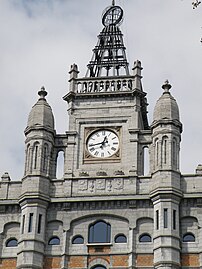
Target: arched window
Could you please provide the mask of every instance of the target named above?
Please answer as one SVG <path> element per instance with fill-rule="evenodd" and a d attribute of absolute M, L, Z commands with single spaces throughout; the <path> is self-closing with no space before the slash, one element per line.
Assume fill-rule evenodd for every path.
<path fill-rule="evenodd" d="M 74 236 L 72 240 L 72 244 L 83 244 L 84 243 L 84 239 L 81 235 L 78 235 Z"/>
<path fill-rule="evenodd" d="M 43 150 L 43 166 L 42 169 L 43 167 L 43 172 L 47 173 L 48 159 L 48 144 L 45 144 Z"/>
<path fill-rule="evenodd" d="M 59 151 L 57 157 L 57 165 L 56 174 L 56 178 L 58 178 L 58 179 L 63 177 L 64 173 L 64 153 L 63 151 Z"/>
<path fill-rule="evenodd" d="M 55 236 L 51 238 L 50 239 L 48 243 L 48 245 L 60 245 L 60 239 L 56 236 Z"/>
<path fill-rule="evenodd" d="M 185 233 L 187 234 L 183 235 L 183 242 L 195 242 L 195 236 L 191 233 Z"/>
<path fill-rule="evenodd" d="M 89 243 L 108 243 L 110 242 L 111 234 L 111 228 L 110 224 L 107 223 L 103 221 L 99 221 L 95 223 L 90 225 L 89 228 Z"/>
<path fill-rule="evenodd" d="M 155 162 L 156 168 L 159 164 L 159 142 L 157 138 L 155 141 L 155 147 L 154 151 L 155 157 Z"/>
<path fill-rule="evenodd" d="M 37 167 L 38 154 L 39 150 L 39 144 L 37 141 L 34 145 L 33 152 L 33 168 L 36 169 Z"/>
<path fill-rule="evenodd" d="M 106 269 L 106 267 L 102 265 L 95 265 L 95 266 L 90 269 Z"/>
<path fill-rule="evenodd" d="M 120 234 L 116 235 L 115 239 L 115 243 L 127 243 L 127 239 L 125 235 L 123 234 Z"/>
<path fill-rule="evenodd" d="M 30 169 L 30 144 L 28 144 L 26 150 L 26 158 L 25 169 L 25 173 L 29 171 Z"/>
<path fill-rule="evenodd" d="M 140 234 L 139 241 L 139 242 L 143 243 L 152 242 L 152 239 L 150 235 L 148 234 L 142 234 L 141 236 Z"/>
<path fill-rule="evenodd" d="M 168 137 L 166 136 L 165 135 L 162 139 L 161 152 L 162 164 L 166 164 L 167 162 L 167 151 Z"/>
<path fill-rule="evenodd" d="M 16 247 L 18 244 L 18 242 L 16 238 L 11 238 L 7 240 L 6 243 L 6 247 Z"/>
<path fill-rule="evenodd" d="M 147 176 L 149 173 L 149 151 L 148 147 L 144 147 L 143 150 L 143 175 Z"/>

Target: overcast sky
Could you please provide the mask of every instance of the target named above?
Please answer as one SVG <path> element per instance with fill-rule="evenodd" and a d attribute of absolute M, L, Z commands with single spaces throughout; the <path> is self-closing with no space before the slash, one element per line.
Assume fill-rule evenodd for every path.
<path fill-rule="evenodd" d="M 23 176 L 24 164 L 24 131 L 29 113 L 33 104 L 38 100 L 37 92 L 43 85 L 49 93 L 47 99 L 54 112 L 57 132 L 64 133 L 68 128 L 68 120 L 65 102 L 61 99 L 68 92 L 68 73 L 70 65 L 74 62 L 78 64 L 81 76 L 85 75 L 87 65 L 92 55 L 92 50 L 97 42 L 97 36 L 102 29 L 101 16 L 104 9 L 111 4 L 111 0 L 0 0 L 0 127 L 0 177 L 4 172 L 8 172 L 13 180 L 18 180 Z M 197 165 L 202 162 L 202 47 L 200 40 L 202 33 L 202 5 L 193 11 L 191 4 L 192 0 L 116 0 L 116 4 L 121 5 L 124 10 L 124 21 L 121 27 L 127 49 L 127 55 L 131 68 L 134 60 L 139 59 L 143 66 L 143 85 L 147 95 L 149 106 L 149 121 L 152 121 L 154 105 L 162 93 L 161 86 L 167 78 L 173 86 L 171 90 L 179 105 L 183 130 L 181 148 L 181 169 L 183 173 L 194 173 Z"/>

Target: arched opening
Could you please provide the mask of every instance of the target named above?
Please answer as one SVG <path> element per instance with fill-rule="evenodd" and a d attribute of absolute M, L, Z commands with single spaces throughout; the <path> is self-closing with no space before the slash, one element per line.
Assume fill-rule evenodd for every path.
<path fill-rule="evenodd" d="M 43 163 L 42 168 L 44 173 L 47 173 L 48 163 L 48 144 L 45 144 L 43 150 Z"/>
<path fill-rule="evenodd" d="M 150 161 L 149 151 L 148 147 L 144 147 L 143 150 L 143 175 L 145 176 L 149 174 L 150 170 L 150 165 L 149 167 Z"/>
<path fill-rule="evenodd" d="M 91 268 L 92 269 L 106 269 L 106 267 L 102 265 L 96 265 Z"/>
<path fill-rule="evenodd" d="M 167 150 L 168 142 L 168 138 L 169 137 L 165 136 L 162 138 L 161 151 L 161 161 L 162 165 L 165 165 L 166 164 L 168 160 L 167 159 Z"/>
<path fill-rule="evenodd" d="M 110 224 L 107 223 L 103 221 L 98 221 L 95 223 L 90 225 L 89 228 L 89 240 L 88 238 L 89 243 L 110 243 L 111 237 L 111 228 Z"/>
<path fill-rule="evenodd" d="M 127 237 L 123 234 L 119 234 L 115 236 L 115 243 L 127 243 Z"/>
<path fill-rule="evenodd" d="M 39 148 L 39 142 L 37 142 L 34 144 L 33 151 L 33 169 L 37 169 L 38 160 Z"/>
<path fill-rule="evenodd" d="M 155 141 L 155 145 L 154 143 L 155 147 L 154 149 L 155 163 L 155 167 L 157 168 L 159 164 L 159 142 L 157 138 Z"/>
<path fill-rule="evenodd" d="M 56 171 L 56 178 L 57 178 L 59 179 L 63 177 L 64 173 L 64 153 L 63 151 L 59 151 L 57 155 L 57 160 L 56 164 L 57 162 Z"/>
<path fill-rule="evenodd" d="M 74 236 L 72 240 L 72 244 L 84 244 L 84 239 L 81 235 L 77 235 L 75 236 Z"/>
<path fill-rule="evenodd" d="M 183 242 L 195 242 L 195 236 L 191 233 L 185 233 L 187 234 L 183 235 Z"/>
<path fill-rule="evenodd" d="M 143 243 L 152 242 L 152 239 L 150 235 L 148 234 L 142 234 L 141 236 L 140 234 L 139 241 L 139 242 Z"/>
<path fill-rule="evenodd" d="M 25 173 L 29 171 L 30 171 L 30 144 L 28 144 L 26 150 L 26 156 L 25 169 Z"/>
<path fill-rule="evenodd" d="M 6 247 L 16 247 L 18 244 L 18 242 L 16 238 L 11 238 L 7 240 L 6 243 Z"/>
<path fill-rule="evenodd" d="M 55 237 L 50 238 L 48 244 L 49 245 L 60 245 L 60 240 L 57 236 L 53 236 Z"/>

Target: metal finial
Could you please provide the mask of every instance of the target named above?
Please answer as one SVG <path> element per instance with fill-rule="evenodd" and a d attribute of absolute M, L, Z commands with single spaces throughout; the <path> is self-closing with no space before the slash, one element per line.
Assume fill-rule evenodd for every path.
<path fill-rule="evenodd" d="M 40 96 L 40 99 L 45 99 L 45 97 L 47 94 L 47 93 L 44 86 L 42 86 L 40 91 L 38 91 L 38 95 Z"/>
<path fill-rule="evenodd" d="M 115 6 L 115 0 L 112 0 L 112 6 Z"/>
<path fill-rule="evenodd" d="M 166 80 L 164 84 L 163 83 L 162 87 L 164 90 L 164 92 L 169 92 L 170 88 L 172 87 L 168 80 Z"/>

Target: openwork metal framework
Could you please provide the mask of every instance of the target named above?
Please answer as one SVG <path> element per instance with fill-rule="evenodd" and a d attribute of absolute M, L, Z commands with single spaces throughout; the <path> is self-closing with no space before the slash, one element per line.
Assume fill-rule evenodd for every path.
<path fill-rule="evenodd" d="M 123 39 L 123 35 L 119 27 L 122 22 L 123 18 L 123 11 L 121 7 L 112 5 L 105 10 L 103 14 L 102 21 L 104 27 L 98 37 L 98 42 L 93 51 L 93 55 L 91 60 L 87 66 L 88 68 L 87 72 L 86 77 L 91 77 L 116 76 L 129 75 L 129 71 L 128 64 L 126 56 L 126 49 L 124 45 Z"/>

